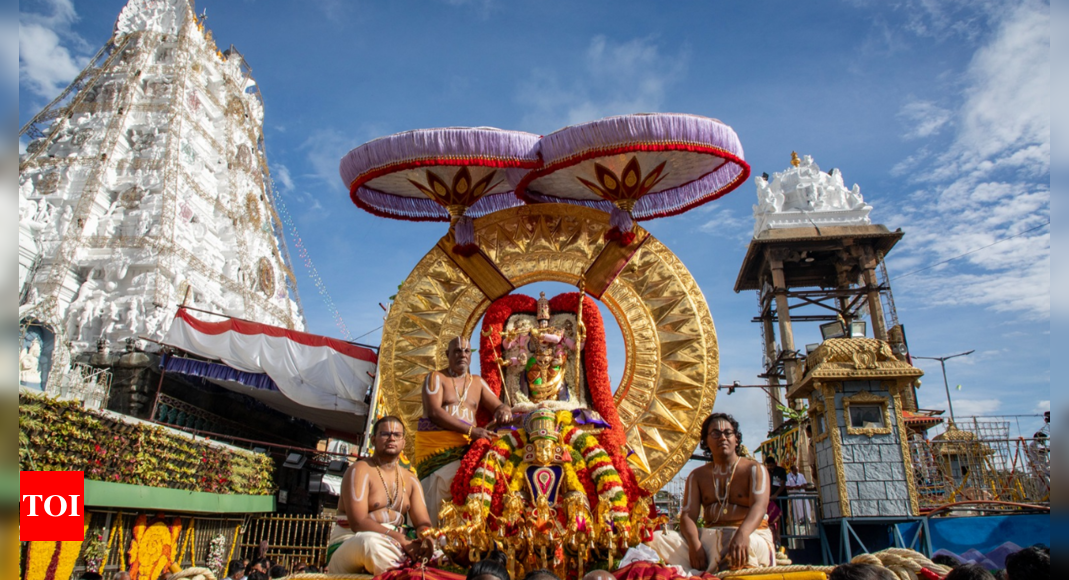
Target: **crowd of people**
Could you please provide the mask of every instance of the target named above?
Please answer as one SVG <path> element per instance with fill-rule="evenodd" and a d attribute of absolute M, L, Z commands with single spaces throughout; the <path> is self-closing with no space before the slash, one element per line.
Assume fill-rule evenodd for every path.
<path fill-rule="evenodd" d="M 224 580 L 271 580 L 286 577 L 291 574 L 316 573 L 320 572 L 318 568 L 301 563 L 296 564 L 292 571 L 268 558 L 253 560 L 233 560 L 228 563 Z"/>

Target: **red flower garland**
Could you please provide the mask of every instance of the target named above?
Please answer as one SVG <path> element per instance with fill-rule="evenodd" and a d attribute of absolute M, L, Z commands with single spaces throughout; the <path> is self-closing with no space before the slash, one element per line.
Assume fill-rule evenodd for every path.
<path fill-rule="evenodd" d="M 595 301 L 584 295 L 583 310 L 583 321 L 586 327 L 586 338 L 584 347 L 586 379 L 592 406 L 612 428 L 601 434 L 599 438 L 611 456 L 619 455 L 618 448 L 626 443 L 626 436 L 613 397 L 611 384 L 609 379 L 605 337 L 602 317 Z M 572 292 L 556 296 L 549 301 L 551 312 L 575 312 L 578 306 L 579 292 Z"/>
<path fill-rule="evenodd" d="M 463 458 L 451 485 L 451 492 L 454 504 L 463 506 L 470 491 L 470 482 L 483 457 L 491 445 L 489 440 L 480 439 L 473 442 Z"/>

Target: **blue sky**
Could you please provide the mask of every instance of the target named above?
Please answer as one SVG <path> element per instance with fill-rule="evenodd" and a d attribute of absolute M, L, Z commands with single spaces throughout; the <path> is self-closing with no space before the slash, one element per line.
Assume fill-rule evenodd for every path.
<path fill-rule="evenodd" d="M 813 2 L 470 2 L 200 1 L 218 45 L 238 47 L 252 67 L 266 103 L 266 144 L 272 171 L 325 285 L 354 337 L 381 325 L 383 302 L 445 230 L 444 224 L 415 224 L 376 218 L 352 206 L 337 172 L 338 160 L 349 149 L 378 136 L 415 128 L 486 125 L 540 133 L 613 114 L 658 111 L 693 113 L 722 119 L 737 131 L 756 175 L 785 170 L 792 150 L 811 155 L 824 170 L 840 167 L 848 186 L 857 183 L 873 209 L 872 220 L 907 232 L 888 260 L 897 308 L 915 355 L 938 356 L 974 349 L 976 354 L 947 363 L 957 415 L 1030 414 L 1050 409 L 1050 313 L 1065 316 L 1065 298 L 1050 300 L 1050 5 L 1039 1 L 924 0 Z M 756 383 L 761 351 L 755 296 L 731 291 L 752 229 L 754 184 L 750 181 L 725 198 L 686 214 L 642 224 L 678 254 L 702 287 L 714 317 L 721 347 L 721 382 Z M 19 125 L 60 92 L 109 36 L 122 0 L 24 0 L 19 4 Z M 717 408 L 738 415 L 749 443 L 760 441 L 767 425 L 763 395 L 752 390 L 718 398 Z M 303 266 L 297 265 L 302 298 L 312 332 L 338 336 L 339 330 Z M 946 407 L 938 363 L 917 361 L 927 373 L 920 394 L 922 408 Z M 799 327 L 797 343 L 817 342 L 817 328 Z M 1021 427 L 1029 435 L 1040 424 L 1025 417 Z M 946 263 L 940 262 L 1008 238 L 1003 242 Z M 377 345 L 379 332 L 360 339 Z"/>

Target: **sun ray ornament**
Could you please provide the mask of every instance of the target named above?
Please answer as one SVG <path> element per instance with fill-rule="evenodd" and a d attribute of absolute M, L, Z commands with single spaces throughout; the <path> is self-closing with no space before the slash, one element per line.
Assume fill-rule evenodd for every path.
<path fill-rule="evenodd" d="M 611 229 L 606 234 L 606 240 L 617 240 L 625 247 L 635 241 L 634 221 L 676 215 L 727 194 L 745 181 L 750 173 L 739 139 L 730 127 L 715 119 L 685 114 L 654 113 L 618 116 L 566 127 L 542 138 L 538 147 L 545 165 L 530 172 L 508 171 L 518 197 L 528 203 L 563 202 L 597 208 L 610 213 Z"/>
<path fill-rule="evenodd" d="M 415 130 L 376 139 L 354 149 L 341 159 L 340 175 L 349 188 L 352 201 L 361 208 L 377 216 L 416 221 L 449 221 L 457 242 L 452 251 L 468 257 L 477 252 L 472 219 L 499 210 L 520 205 L 505 174 L 505 170 L 516 171 L 520 175 L 541 165 L 537 152 L 538 135 L 483 127 L 472 128 L 455 127 L 451 128 Z"/>

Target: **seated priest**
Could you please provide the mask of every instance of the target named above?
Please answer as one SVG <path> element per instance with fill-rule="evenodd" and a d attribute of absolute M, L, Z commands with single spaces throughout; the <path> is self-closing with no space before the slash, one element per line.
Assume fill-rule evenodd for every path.
<path fill-rule="evenodd" d="M 492 439 L 493 433 L 476 425 L 476 413 L 480 408 L 493 413 L 494 422 L 505 425 L 512 420 L 512 412 L 508 405 L 502 403 L 480 376 L 471 374 L 469 370 L 472 350 L 469 340 L 457 336 L 449 342 L 447 349 L 448 368 L 427 374 L 422 392 L 423 414 L 417 425 L 414 462 L 418 476 L 425 490 L 431 525 L 437 527 L 437 515 L 442 500 L 451 498 L 450 486 L 471 441 L 482 438 Z"/>
<path fill-rule="evenodd" d="M 337 521 L 331 532 L 327 550 L 328 572 L 334 574 L 369 573 L 375 575 L 400 567 L 408 560 L 418 561 L 431 555 L 418 538 L 418 533 L 431 526 L 421 484 L 412 473 L 399 465 L 399 458 L 404 446 L 404 425 L 398 417 L 388 416 L 377 420 L 372 429 L 373 456 L 355 463 L 344 473 L 339 501 Z M 406 515 L 414 529 L 405 527 Z"/>
<path fill-rule="evenodd" d="M 769 477 L 765 468 L 756 461 L 740 457 L 741 435 L 738 424 L 730 415 L 715 412 L 703 422 L 700 445 L 713 461 L 695 469 L 687 479 L 680 522 L 681 532 L 655 532 L 649 544 L 668 565 L 677 565 L 696 573 L 770 566 L 775 566 L 775 549 L 766 514 L 769 497 Z M 704 528 L 697 527 L 698 516 L 703 516 Z"/>

